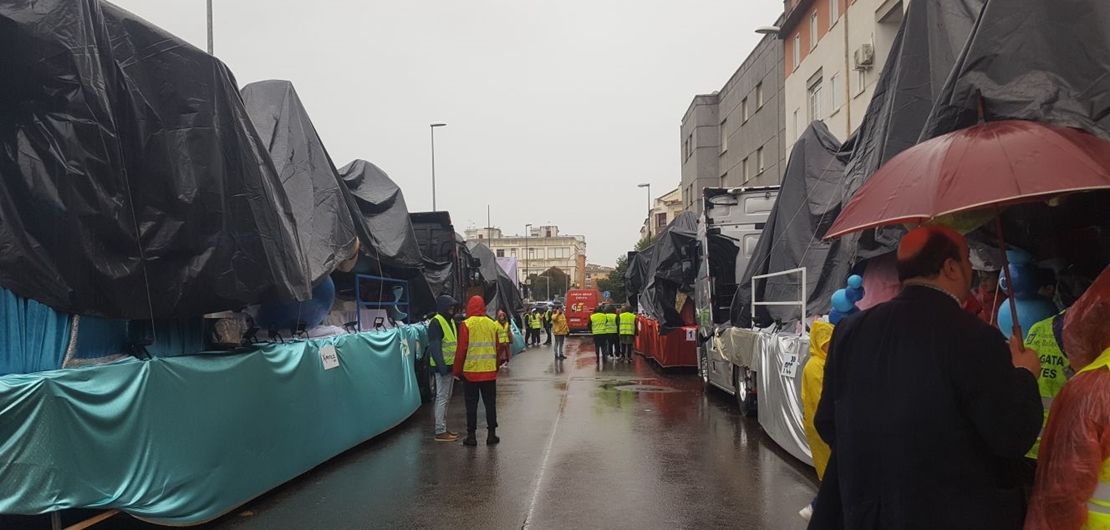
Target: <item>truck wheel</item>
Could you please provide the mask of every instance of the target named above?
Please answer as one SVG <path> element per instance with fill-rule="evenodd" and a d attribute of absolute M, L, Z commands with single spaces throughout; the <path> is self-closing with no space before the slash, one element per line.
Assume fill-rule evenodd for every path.
<path fill-rule="evenodd" d="M 735 395 L 740 412 L 744 417 L 753 418 L 757 417 L 758 411 L 758 407 L 755 390 L 750 378 L 754 374 L 745 368 L 734 367 L 734 383 Z"/>

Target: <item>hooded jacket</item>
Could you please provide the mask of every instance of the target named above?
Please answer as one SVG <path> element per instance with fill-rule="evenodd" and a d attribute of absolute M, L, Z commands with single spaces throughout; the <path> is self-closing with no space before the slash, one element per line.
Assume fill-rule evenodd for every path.
<path fill-rule="evenodd" d="M 442 345 L 444 337 L 444 333 L 438 321 L 433 318 L 428 325 L 429 351 L 432 359 L 434 359 L 436 366 L 442 375 L 447 375 L 451 373 L 452 365 L 446 365 L 443 354 Z M 448 323 L 454 325 L 454 317 L 448 314 L 449 309 L 458 305 L 457 301 L 453 297 L 446 295 L 437 296 L 437 313 L 449 322 Z"/>
<path fill-rule="evenodd" d="M 453 371 L 456 377 L 465 376 L 466 380 L 472 382 L 495 381 L 497 377 L 496 362 L 492 371 L 472 372 L 463 373 L 469 348 L 470 334 L 469 324 L 482 319 L 488 322 L 492 329 L 497 329 L 501 326 L 487 316 L 484 300 L 479 296 L 473 296 L 469 301 L 466 308 L 467 315 L 472 315 L 459 326 L 456 359 Z M 493 334 L 495 341 L 495 348 L 500 345 L 500 341 L 495 330 Z"/>

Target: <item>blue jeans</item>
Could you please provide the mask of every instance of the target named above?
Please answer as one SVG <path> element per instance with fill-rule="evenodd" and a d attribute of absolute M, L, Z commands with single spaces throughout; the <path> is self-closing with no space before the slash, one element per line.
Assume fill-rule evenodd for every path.
<path fill-rule="evenodd" d="M 446 417 L 446 410 L 452 394 L 454 380 L 453 374 L 443 375 L 436 372 L 436 382 L 435 419 L 435 433 L 438 435 L 447 432 Z"/>
<path fill-rule="evenodd" d="M 564 356 L 564 348 L 566 336 L 564 335 L 554 335 L 554 348 L 556 356 Z"/>

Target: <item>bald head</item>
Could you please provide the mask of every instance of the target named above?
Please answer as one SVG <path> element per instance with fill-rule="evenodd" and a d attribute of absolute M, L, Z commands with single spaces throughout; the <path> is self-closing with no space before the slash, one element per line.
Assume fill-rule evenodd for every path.
<path fill-rule="evenodd" d="M 950 260 L 958 266 L 967 262 L 968 250 L 965 238 L 950 227 L 939 225 L 927 225 L 913 230 L 902 238 L 897 251 L 897 267 L 900 281 L 914 280 L 935 279 L 944 274 L 946 265 Z M 966 264 L 969 271 L 970 265 Z"/>

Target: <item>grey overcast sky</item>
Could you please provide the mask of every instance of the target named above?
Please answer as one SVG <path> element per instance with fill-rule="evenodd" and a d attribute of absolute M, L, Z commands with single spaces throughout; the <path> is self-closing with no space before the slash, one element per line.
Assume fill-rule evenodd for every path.
<path fill-rule="evenodd" d="M 680 180 L 679 125 L 693 95 L 718 91 L 757 43 L 756 27 L 773 24 L 783 7 L 782 0 L 569 0 L 549 2 L 530 0 L 215 0 L 215 55 L 230 66 L 240 86 L 263 79 L 292 80 L 337 167 L 361 157 L 383 168 L 403 189 L 410 212 L 431 210 L 429 122 L 447 122 L 436 133 L 436 197 L 438 209 L 450 211 L 457 230 L 486 225 L 486 206 L 492 206 L 492 224 L 509 235 L 522 233 L 526 223 L 558 225 L 563 233 L 586 235 L 589 262 L 610 266 L 635 243 L 647 209 L 647 195 L 635 185 L 647 182 L 656 197 L 678 186 Z M 205 0 L 114 0 L 117 4 L 203 49 L 206 45 Z"/>

